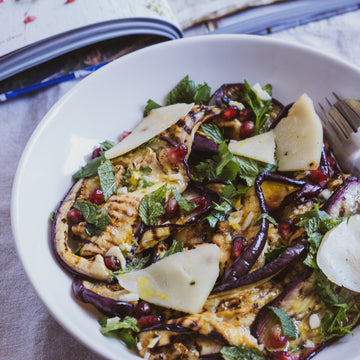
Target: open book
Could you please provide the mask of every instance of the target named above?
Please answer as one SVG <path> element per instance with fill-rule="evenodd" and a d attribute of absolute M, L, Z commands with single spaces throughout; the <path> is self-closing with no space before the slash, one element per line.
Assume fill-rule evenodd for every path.
<path fill-rule="evenodd" d="M 314 16 L 321 14 L 326 17 L 332 12 L 345 6 L 357 7 L 358 0 L 317 0 L 316 4 L 311 0 L 0 0 L 0 103 L 10 98 L 66 80 L 85 76 L 112 60 L 134 50 L 160 42 L 193 35 L 197 35 L 213 31 L 217 33 L 244 33 L 263 34 L 277 26 L 282 27 L 314 20 Z"/>

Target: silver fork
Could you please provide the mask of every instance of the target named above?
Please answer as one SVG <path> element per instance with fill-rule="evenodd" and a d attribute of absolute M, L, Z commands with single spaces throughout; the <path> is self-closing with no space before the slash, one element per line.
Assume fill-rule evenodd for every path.
<path fill-rule="evenodd" d="M 332 93 L 336 100 L 333 104 L 326 97 L 326 101 L 330 108 L 328 112 L 319 102 L 319 105 L 324 115 L 323 121 L 325 135 L 328 140 L 336 158 L 339 164 L 343 170 L 360 178 L 360 101 L 352 99 L 342 99 L 334 92 Z"/>

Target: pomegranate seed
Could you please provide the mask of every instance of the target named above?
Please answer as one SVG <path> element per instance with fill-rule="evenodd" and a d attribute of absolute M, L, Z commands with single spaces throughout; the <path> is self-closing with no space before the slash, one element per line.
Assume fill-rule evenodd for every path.
<path fill-rule="evenodd" d="M 323 187 L 326 185 L 327 179 L 327 175 L 319 169 L 315 169 L 310 172 L 310 175 L 313 182 L 321 187 Z"/>
<path fill-rule="evenodd" d="M 71 3 L 76 1 L 75 0 L 68 0 L 64 3 L 67 4 Z"/>
<path fill-rule="evenodd" d="M 330 157 L 332 156 L 327 156 L 327 160 L 328 164 L 329 165 L 333 167 L 335 165 L 335 161 L 334 158 Z"/>
<path fill-rule="evenodd" d="M 157 315 L 144 315 L 146 316 L 142 316 L 138 319 L 138 323 L 137 324 L 140 329 L 143 329 L 151 327 L 161 322 L 161 317 Z"/>
<path fill-rule="evenodd" d="M 131 134 L 131 131 L 124 131 L 120 136 L 119 141 L 121 141 Z"/>
<path fill-rule="evenodd" d="M 136 306 L 135 313 L 135 317 L 137 318 L 141 318 L 141 317 L 149 315 L 151 311 L 151 307 L 150 306 L 147 302 L 143 301 Z"/>
<path fill-rule="evenodd" d="M 187 147 L 183 144 L 180 145 L 169 150 L 169 151 L 167 155 L 168 158 L 171 163 L 175 164 L 183 162 L 188 151 Z"/>
<path fill-rule="evenodd" d="M 172 197 L 165 206 L 165 212 L 164 216 L 166 219 L 170 219 L 175 217 L 179 215 L 180 208 L 175 198 L 173 197 Z"/>
<path fill-rule="evenodd" d="M 193 213 L 200 213 L 207 209 L 211 204 L 211 203 L 208 199 L 203 196 L 202 196 L 189 200 L 192 202 L 196 204 L 197 206 L 193 211 Z"/>
<path fill-rule="evenodd" d="M 236 118 L 238 114 L 238 109 L 234 107 L 230 107 L 230 108 L 223 110 L 222 114 L 221 115 L 223 119 L 228 120 L 232 120 Z"/>
<path fill-rule="evenodd" d="M 97 147 L 99 148 L 95 148 L 92 153 L 92 159 L 94 159 L 100 156 L 102 151 L 103 151 L 103 148 L 101 147 Z"/>
<path fill-rule="evenodd" d="M 26 16 L 24 20 L 24 23 L 27 24 L 36 20 L 36 17 L 34 16 L 29 16 L 31 15 L 27 16 Z"/>
<path fill-rule="evenodd" d="M 252 114 L 252 110 L 250 109 L 244 108 L 246 109 L 243 109 L 239 111 L 239 115 L 238 117 L 240 121 L 244 121 L 249 118 Z"/>
<path fill-rule="evenodd" d="M 268 344 L 271 349 L 279 349 L 284 348 L 287 343 L 287 337 L 283 335 L 282 334 L 282 330 L 280 326 L 278 325 L 276 325 L 272 327 L 270 335 L 268 340 L 269 344 Z"/>
<path fill-rule="evenodd" d="M 297 228 L 295 225 L 298 220 L 299 219 L 296 219 L 296 223 L 294 220 L 288 219 L 280 222 L 279 222 L 278 226 L 278 230 L 279 234 L 283 240 L 286 240 Z"/>
<path fill-rule="evenodd" d="M 298 360 L 298 356 L 292 356 L 286 351 L 276 351 L 271 353 L 271 360 Z"/>
<path fill-rule="evenodd" d="M 90 191 L 89 198 L 91 203 L 99 205 L 100 204 L 103 202 L 104 202 L 104 196 L 102 191 L 98 189 L 94 189 Z"/>
<path fill-rule="evenodd" d="M 240 129 L 240 137 L 243 139 L 248 138 L 254 135 L 255 131 L 255 125 L 253 121 L 247 120 L 243 122 Z"/>
<path fill-rule="evenodd" d="M 107 256 L 104 258 L 104 262 L 107 268 L 108 268 L 114 271 L 121 269 L 121 263 L 118 258 L 112 255 L 111 256 Z"/>
<path fill-rule="evenodd" d="M 69 220 L 74 224 L 77 224 L 84 220 L 82 212 L 80 210 L 73 208 L 69 210 L 68 215 L 67 215 Z"/>
<path fill-rule="evenodd" d="M 246 240 L 242 237 L 236 237 L 233 241 L 233 247 L 232 252 L 234 257 L 237 258 L 242 252 L 246 243 Z"/>

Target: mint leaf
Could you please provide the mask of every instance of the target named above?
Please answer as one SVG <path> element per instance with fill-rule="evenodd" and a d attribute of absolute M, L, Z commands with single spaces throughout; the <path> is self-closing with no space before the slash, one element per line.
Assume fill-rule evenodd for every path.
<path fill-rule="evenodd" d="M 105 201 L 106 201 L 117 191 L 116 184 L 114 173 L 117 170 L 113 168 L 110 160 L 105 160 L 98 168 L 98 174 Z"/>
<path fill-rule="evenodd" d="M 150 187 L 154 185 L 154 183 L 144 178 L 140 178 L 139 180 L 139 184 L 141 188 L 145 188 Z"/>
<path fill-rule="evenodd" d="M 137 339 L 133 336 L 133 332 L 137 333 L 141 331 L 140 330 L 137 325 L 137 321 L 135 318 L 127 316 L 122 320 L 117 317 L 113 318 L 109 318 L 103 315 L 99 320 L 101 327 L 100 332 L 104 335 L 110 332 L 116 331 L 116 334 L 125 344 L 129 349 L 136 349 Z"/>
<path fill-rule="evenodd" d="M 186 199 L 179 193 L 175 187 L 171 187 L 172 193 L 181 209 L 183 209 L 186 213 L 190 213 L 198 206 L 193 202 L 189 201 Z"/>
<path fill-rule="evenodd" d="M 156 190 L 144 196 L 140 203 L 139 210 L 139 215 L 143 222 L 147 225 L 153 226 L 158 224 L 159 217 L 165 213 L 164 205 L 167 189 L 166 183 L 163 186 Z"/>
<path fill-rule="evenodd" d="M 209 103 L 211 96 L 211 88 L 205 81 L 204 84 L 201 84 L 197 85 L 197 87 L 193 100 L 196 104 L 203 104 L 207 105 Z"/>
<path fill-rule="evenodd" d="M 280 322 L 283 332 L 284 335 L 291 339 L 296 339 L 298 336 L 298 331 L 296 327 L 290 317 L 282 310 L 276 307 L 270 306 L 268 306 L 268 310 L 269 308 L 277 317 L 280 321 Z"/>
<path fill-rule="evenodd" d="M 138 186 L 138 182 L 137 180 L 133 178 L 133 170 L 132 168 L 128 168 L 121 181 L 122 186 L 126 186 L 129 192 L 132 192 L 136 190 Z"/>
<path fill-rule="evenodd" d="M 266 360 L 266 358 L 263 353 L 256 349 L 251 349 L 244 345 L 239 345 L 241 346 L 228 346 L 222 347 L 221 351 L 219 352 L 227 358 L 225 359 L 234 360 Z"/>
<path fill-rule="evenodd" d="M 101 326 L 101 333 L 104 334 L 113 331 L 121 329 L 130 329 L 134 331 L 135 332 L 140 332 L 140 330 L 137 325 L 137 319 L 133 317 L 127 316 L 122 320 L 118 317 L 110 318 L 104 316 L 99 319 L 99 322 Z"/>
<path fill-rule="evenodd" d="M 147 103 L 144 110 L 143 115 L 145 117 L 149 114 L 151 110 L 161 107 L 161 105 L 160 105 L 154 101 L 150 99 L 147 102 Z"/>
<path fill-rule="evenodd" d="M 264 100 L 260 99 L 254 91 L 246 80 L 244 80 L 245 88 L 246 90 L 244 96 L 247 102 L 248 102 L 254 113 L 256 118 L 255 125 L 256 125 L 255 134 L 259 134 L 267 131 L 267 120 L 271 111 L 272 107 L 272 100 Z M 267 84 L 263 89 L 271 95 L 271 85 Z"/>
<path fill-rule="evenodd" d="M 106 151 L 112 148 L 115 144 L 114 142 L 108 140 L 104 140 L 106 141 L 100 143 L 101 147 L 102 147 L 103 151 Z"/>
<path fill-rule="evenodd" d="M 183 250 L 183 242 L 178 242 L 174 239 L 171 245 L 167 251 L 165 253 L 163 257 L 164 258 L 179 252 L 182 252 Z"/>
<path fill-rule="evenodd" d="M 261 220 L 261 219 L 265 218 L 266 219 L 275 226 L 278 226 L 278 224 L 275 219 L 268 214 L 266 213 L 261 213 L 257 218 L 253 220 L 251 225 L 255 225 L 259 223 Z"/>
<path fill-rule="evenodd" d="M 213 203 L 213 208 L 211 212 L 206 218 L 204 219 L 208 221 L 211 228 L 215 228 L 216 224 L 220 221 L 224 221 L 229 214 L 230 214 L 232 210 L 232 206 L 226 201 L 225 201 L 220 204 L 220 205 L 214 202 Z"/>
<path fill-rule="evenodd" d="M 216 124 L 209 123 L 205 123 L 201 125 L 199 130 L 209 137 L 212 140 L 216 143 L 219 144 L 225 140 L 224 137 L 222 129 Z"/>
<path fill-rule="evenodd" d="M 80 168 L 76 173 L 74 173 L 72 177 L 76 180 L 83 178 L 87 178 L 97 174 L 97 172 L 98 168 L 105 159 L 104 155 L 102 153 L 100 156 L 93 159 L 88 163 Z"/>
<path fill-rule="evenodd" d="M 308 266 L 314 268 L 318 268 L 316 261 L 316 255 L 324 234 L 343 221 L 343 218 L 330 218 L 326 212 L 319 209 L 319 204 L 315 204 L 314 209 L 305 213 L 297 215 L 297 218 L 303 219 L 296 224 L 299 227 L 303 227 L 306 232 L 308 236 L 308 240 L 310 247 L 306 258 L 303 262 Z"/>
<path fill-rule="evenodd" d="M 150 174 L 152 171 L 152 169 L 148 166 L 141 166 L 140 170 L 143 176 L 144 174 L 145 176 Z"/>
<path fill-rule="evenodd" d="M 96 231 L 95 234 L 98 234 L 105 229 L 110 222 L 110 216 L 104 211 L 100 209 L 97 205 L 87 201 L 75 201 L 74 207 L 82 212 L 84 219 L 88 224 L 93 225 Z M 90 229 L 90 234 L 93 234 Z"/>
<path fill-rule="evenodd" d="M 273 249 L 270 251 L 264 254 L 265 256 L 265 260 L 266 264 L 274 260 L 280 256 L 288 247 L 287 245 L 282 245 L 278 247 Z"/>
<path fill-rule="evenodd" d="M 197 85 L 193 80 L 190 80 L 188 74 L 170 91 L 167 97 L 166 104 L 167 105 L 178 103 L 190 103 L 194 102 L 198 104 L 208 104 L 210 97 L 211 89 L 207 83 Z"/>

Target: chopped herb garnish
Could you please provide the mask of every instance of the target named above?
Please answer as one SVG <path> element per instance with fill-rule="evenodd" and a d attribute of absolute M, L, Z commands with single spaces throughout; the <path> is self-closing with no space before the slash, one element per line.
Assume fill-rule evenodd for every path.
<path fill-rule="evenodd" d="M 167 96 L 166 105 L 169 105 L 177 103 L 190 103 L 194 102 L 198 104 L 208 104 L 210 97 L 211 93 L 211 89 L 207 83 L 197 85 L 194 81 L 190 80 L 188 74 L 171 90 Z"/>
<path fill-rule="evenodd" d="M 115 146 L 115 143 L 111 141 L 107 140 L 103 141 L 105 142 L 100 143 L 101 147 L 102 147 L 103 151 L 106 151 L 110 149 Z"/>
<path fill-rule="evenodd" d="M 144 178 L 140 178 L 139 180 L 139 184 L 141 188 L 145 188 L 153 186 L 154 184 L 153 182 L 148 180 Z"/>
<path fill-rule="evenodd" d="M 308 254 L 304 262 L 308 266 L 317 269 L 316 256 L 318 250 L 322 239 L 324 234 L 331 229 L 342 222 L 343 218 L 336 218 L 334 217 L 330 218 L 326 212 L 319 209 L 319 205 L 315 203 L 314 210 L 301 214 L 297 215 L 298 218 L 303 219 L 295 225 L 299 227 L 303 227 L 306 232 L 308 236 L 308 241 L 310 245 L 309 249 Z"/>
<path fill-rule="evenodd" d="M 256 125 L 255 134 L 259 134 L 267 131 L 267 121 L 272 108 L 272 100 L 263 100 L 258 97 L 256 93 L 249 84 L 246 80 L 244 81 L 246 90 L 245 95 L 246 102 L 248 102 L 254 113 L 256 118 L 255 125 Z M 272 94 L 272 88 L 270 84 L 267 84 L 263 89 L 271 96 Z"/>
<path fill-rule="evenodd" d="M 258 350 L 256 349 L 251 349 L 249 348 L 245 345 L 242 345 L 238 346 L 230 346 L 222 347 L 221 351 L 219 352 L 227 358 L 225 359 L 234 360 L 266 360 L 266 358 L 264 354 Z"/>
<path fill-rule="evenodd" d="M 102 153 L 100 156 L 93 159 L 88 163 L 80 168 L 77 172 L 73 174 L 73 178 L 76 180 L 83 178 L 87 178 L 97 174 L 98 167 L 100 166 L 105 159 L 104 155 Z"/>
<path fill-rule="evenodd" d="M 144 110 L 143 115 L 145 117 L 149 114 L 151 110 L 161 107 L 161 105 L 160 105 L 154 101 L 150 99 L 147 102 L 147 103 Z"/>
<path fill-rule="evenodd" d="M 114 275 L 117 275 L 134 271 L 139 270 L 141 270 L 148 262 L 150 258 L 150 255 L 140 258 L 133 258 L 131 262 L 127 264 L 125 269 L 120 270 L 116 271 L 113 272 Z"/>
<path fill-rule="evenodd" d="M 266 213 L 261 213 L 257 218 L 253 220 L 251 226 L 256 225 L 264 218 L 269 221 L 269 222 L 275 226 L 278 226 L 278 224 L 276 220 L 273 217 Z"/>
<path fill-rule="evenodd" d="M 88 226 L 87 228 L 89 235 L 97 235 L 101 233 L 107 226 L 110 222 L 110 218 L 108 214 L 104 210 L 100 209 L 97 205 L 87 201 L 76 201 L 74 207 L 82 212 L 85 221 L 87 222 Z"/>
<path fill-rule="evenodd" d="M 152 169 L 148 166 L 142 166 L 141 165 L 140 170 L 142 174 L 143 175 L 147 176 L 148 175 L 152 172 Z"/>
<path fill-rule="evenodd" d="M 50 214 L 50 215 L 49 219 L 51 223 L 52 222 L 55 220 L 55 213 L 53 210 Z"/>
<path fill-rule="evenodd" d="M 295 325 L 289 316 L 282 310 L 276 307 L 270 306 L 268 306 L 268 310 L 269 309 L 276 315 L 280 322 L 281 328 L 282 326 L 283 334 L 286 336 L 290 339 L 296 339 L 298 336 L 298 331 Z"/>
<path fill-rule="evenodd" d="M 212 140 L 216 143 L 219 144 L 225 140 L 222 128 L 221 128 L 216 124 L 209 123 L 205 123 L 201 125 L 199 130 L 209 137 Z"/>
<path fill-rule="evenodd" d="M 167 186 L 165 183 L 163 186 L 156 190 L 144 196 L 140 203 L 139 210 L 139 215 L 142 220 L 146 225 L 150 225 L 152 226 L 157 225 L 160 217 L 162 215 L 165 213 L 164 206 L 167 190 Z"/>
<path fill-rule="evenodd" d="M 168 250 L 165 252 L 163 258 L 167 257 L 176 253 L 184 251 L 183 250 L 183 242 L 178 242 L 174 239 Z"/>
<path fill-rule="evenodd" d="M 101 326 L 101 330 L 100 330 L 103 335 L 112 332 L 116 331 L 116 335 L 123 341 L 128 348 L 132 349 L 136 349 L 137 339 L 133 334 L 140 332 L 140 330 L 137 325 L 137 319 L 133 317 L 127 316 L 122 320 L 119 317 L 109 318 L 107 316 L 103 316 L 98 320 Z"/>
<path fill-rule="evenodd" d="M 189 201 L 186 199 L 179 193 L 175 187 L 171 187 L 172 193 L 181 209 L 183 209 L 186 213 L 190 213 L 198 206 L 193 202 Z"/>
<path fill-rule="evenodd" d="M 263 255 L 265 255 L 265 259 L 266 263 L 268 263 L 274 260 L 280 256 L 288 247 L 287 245 L 280 245 L 280 246 L 275 248 L 268 252 Z"/>
<path fill-rule="evenodd" d="M 231 213 L 232 207 L 227 201 L 225 201 L 220 204 L 213 202 L 213 208 L 211 212 L 206 218 L 204 219 L 208 221 L 211 228 L 215 228 L 216 224 L 220 221 L 224 221 L 229 214 Z"/>
<path fill-rule="evenodd" d="M 105 201 L 107 201 L 110 197 L 112 195 L 116 192 L 116 183 L 114 175 L 114 172 L 118 170 L 113 168 L 110 160 L 105 160 L 98 168 L 98 174 Z"/>

